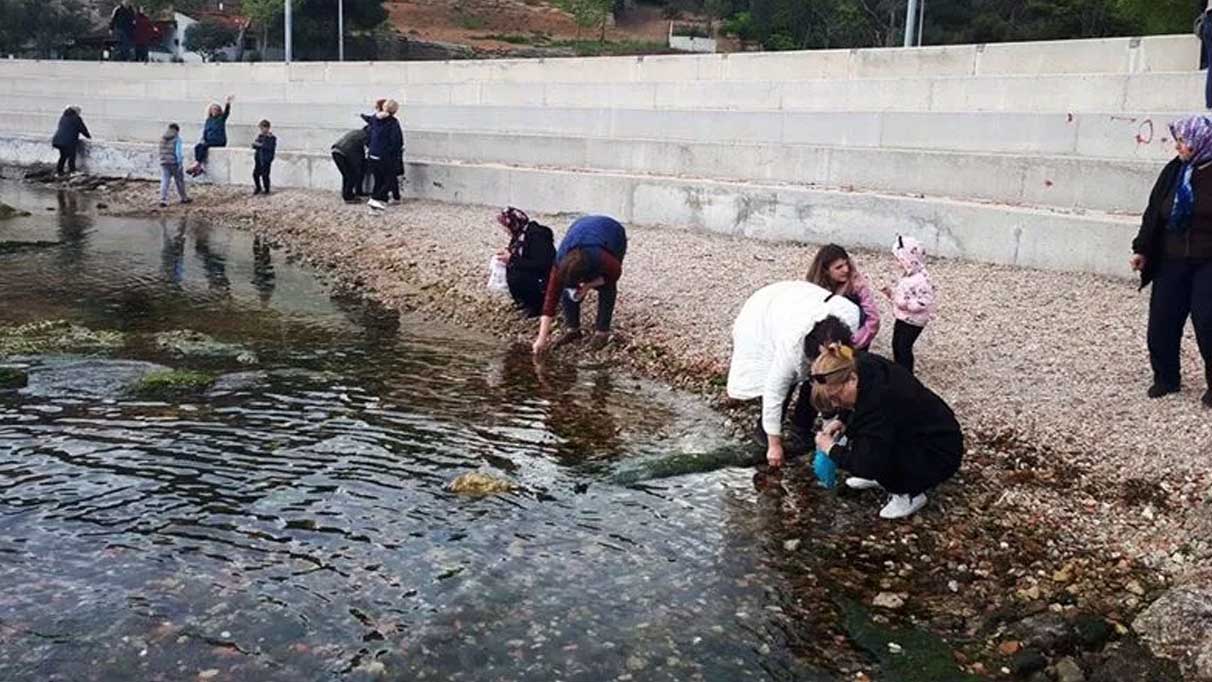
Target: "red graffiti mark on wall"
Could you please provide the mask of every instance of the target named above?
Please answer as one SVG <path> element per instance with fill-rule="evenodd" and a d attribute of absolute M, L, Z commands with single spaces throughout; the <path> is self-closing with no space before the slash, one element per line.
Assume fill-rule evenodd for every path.
<path fill-rule="evenodd" d="M 1068 123 L 1072 123 L 1074 121 L 1074 117 L 1073 113 L 1068 113 L 1067 116 L 1067 121 Z"/>
<path fill-rule="evenodd" d="M 1055 184 L 1049 179 L 1045 179 L 1044 184 L 1047 187 L 1051 187 Z"/>
<path fill-rule="evenodd" d="M 1148 144 L 1152 143 L 1154 135 L 1154 126 L 1151 119 L 1146 119 L 1139 124 L 1136 136 L 1136 142 L 1139 144 Z"/>

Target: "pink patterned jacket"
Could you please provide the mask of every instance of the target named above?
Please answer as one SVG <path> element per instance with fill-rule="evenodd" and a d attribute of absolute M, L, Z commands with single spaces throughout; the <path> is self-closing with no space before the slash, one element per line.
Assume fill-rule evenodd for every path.
<path fill-rule="evenodd" d="M 898 281 L 892 293 L 892 302 L 896 319 L 915 326 L 923 327 L 937 315 L 937 302 L 934 288 L 925 268 L 926 253 L 924 247 L 913 237 L 899 237 L 893 248 L 893 254 L 904 269 L 905 273 Z"/>

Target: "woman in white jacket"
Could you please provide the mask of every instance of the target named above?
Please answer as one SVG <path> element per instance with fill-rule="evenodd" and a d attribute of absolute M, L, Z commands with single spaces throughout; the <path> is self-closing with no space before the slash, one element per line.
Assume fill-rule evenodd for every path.
<path fill-rule="evenodd" d="M 787 405 L 795 388 L 807 379 L 811 362 L 819 352 L 819 346 L 841 339 L 814 337 L 837 325 L 821 324 L 829 317 L 834 317 L 853 332 L 859 322 L 859 309 L 852 301 L 806 281 L 785 281 L 768 285 L 751 295 L 742 308 L 733 326 L 733 349 L 727 385 L 728 397 L 740 400 L 762 398 L 762 427 L 766 435 L 768 465 L 778 467 L 783 463 L 783 436 L 782 423 Z M 805 349 L 805 339 L 811 334 L 814 338 L 813 348 Z"/>

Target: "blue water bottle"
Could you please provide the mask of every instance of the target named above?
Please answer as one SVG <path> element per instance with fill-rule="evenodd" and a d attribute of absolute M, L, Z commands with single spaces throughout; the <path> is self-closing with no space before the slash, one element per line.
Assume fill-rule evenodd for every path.
<path fill-rule="evenodd" d="M 813 469 L 819 483 L 823 488 L 832 489 L 836 486 L 837 478 L 837 469 L 836 465 L 830 457 L 823 451 L 816 449 L 813 464 Z"/>

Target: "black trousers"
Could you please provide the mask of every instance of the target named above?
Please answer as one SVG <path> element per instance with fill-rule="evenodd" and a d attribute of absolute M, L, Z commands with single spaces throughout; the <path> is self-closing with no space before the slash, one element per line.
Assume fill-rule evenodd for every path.
<path fill-rule="evenodd" d="M 270 192 L 270 176 L 272 161 L 268 162 L 262 162 L 258 160 L 255 163 L 253 175 L 255 186 L 258 191 Z"/>
<path fill-rule="evenodd" d="M 541 314 L 543 301 L 545 294 L 547 273 L 540 274 L 536 272 L 519 270 L 512 268 L 507 268 L 507 282 L 510 293 L 517 307 L 524 311 L 528 317 L 537 317 Z"/>
<path fill-rule="evenodd" d="M 57 164 L 57 174 L 61 175 L 64 173 L 65 165 L 70 172 L 76 172 L 76 157 L 78 145 L 54 145 L 59 152 L 59 158 Z"/>
<path fill-rule="evenodd" d="M 600 332 L 606 332 L 610 331 L 617 295 L 617 284 L 605 284 L 597 289 L 598 306 L 595 324 L 595 329 Z M 570 329 L 579 329 L 581 321 L 581 302 L 573 300 L 565 290 L 562 294 L 563 320 Z"/>
<path fill-rule="evenodd" d="M 899 319 L 895 321 L 892 345 L 894 362 L 912 372 L 914 371 L 914 361 L 913 346 L 923 330 L 923 327 L 912 325 Z"/>
<path fill-rule="evenodd" d="M 388 193 L 390 189 L 392 174 L 394 171 L 394 162 L 390 160 L 368 158 L 367 161 L 374 178 L 374 184 L 371 196 L 374 200 L 386 202 L 388 198 Z"/>
<path fill-rule="evenodd" d="M 350 159 L 340 152 L 332 151 L 332 158 L 342 176 L 342 198 L 349 201 L 362 193 L 363 175 L 363 164 Z"/>
<path fill-rule="evenodd" d="M 1158 266 L 1152 286 L 1148 326 L 1148 345 L 1155 383 L 1171 388 L 1178 388 L 1181 383 L 1180 350 L 1183 333 L 1188 317 L 1192 320 L 1200 353 L 1205 363 L 1205 380 L 1212 389 L 1212 373 L 1208 370 L 1212 362 L 1212 260 L 1198 261 L 1166 260 Z"/>

